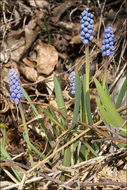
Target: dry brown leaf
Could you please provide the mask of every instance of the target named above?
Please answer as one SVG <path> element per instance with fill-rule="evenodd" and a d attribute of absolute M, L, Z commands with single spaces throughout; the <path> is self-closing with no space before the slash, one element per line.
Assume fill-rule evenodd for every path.
<path fill-rule="evenodd" d="M 31 6 L 39 8 L 48 8 L 49 7 L 49 3 L 47 1 L 43 0 L 39 1 L 41 0 L 28 0 Z"/>
<path fill-rule="evenodd" d="M 27 79 L 33 82 L 35 82 L 37 78 L 37 71 L 33 68 L 25 66 L 21 65 L 23 66 L 20 66 L 20 69 L 23 74 L 24 74 Z"/>
<path fill-rule="evenodd" d="M 82 40 L 80 38 L 80 24 L 76 23 L 78 24 L 75 24 L 74 28 L 73 26 L 72 37 L 72 38 L 70 42 L 70 44 L 81 44 L 82 42 Z"/>
<path fill-rule="evenodd" d="M 30 67 L 34 68 L 34 64 L 28 59 L 25 57 L 26 58 L 22 58 L 24 59 L 22 60 L 25 65 Z"/>
<path fill-rule="evenodd" d="M 6 99 L 2 100 L 2 102 L 4 107 L 3 107 L 1 111 L 0 109 L 0 113 L 6 113 L 9 109 L 9 105 Z M 2 98 L 2 97 L 1 96 L 1 98 Z"/>
<path fill-rule="evenodd" d="M 39 41 L 39 43 L 36 47 L 37 53 L 38 51 L 37 60 L 37 69 L 38 73 L 43 73 L 41 74 L 49 75 L 54 69 L 55 65 L 57 65 L 58 61 L 58 54 L 56 50 L 52 45 L 43 43 L 44 42 Z"/>
<path fill-rule="evenodd" d="M 71 31 L 71 33 L 76 24 L 72 22 L 66 22 L 60 21 L 59 23 L 58 21 L 58 26 L 64 29 L 65 30 Z M 70 37 L 70 36 L 69 35 L 69 37 Z"/>
<path fill-rule="evenodd" d="M 28 24 L 24 26 L 24 28 L 20 30 L 14 31 L 13 30 L 8 33 L 6 39 L 5 43 L 4 41 L 4 46 L 0 54 L 0 60 L 4 62 L 5 61 L 9 60 L 10 58 L 15 61 L 19 61 L 29 49 L 35 40 L 40 30 L 40 28 L 37 23 L 43 18 L 45 13 L 44 14 L 44 10 L 43 12 L 37 14 L 33 17 L 32 18 Z"/>
<path fill-rule="evenodd" d="M 71 41 L 70 44 L 81 44 L 82 42 L 82 40 L 80 38 L 80 34 L 77 35 L 71 38 L 73 39 Z"/>
<path fill-rule="evenodd" d="M 120 182 L 127 182 L 127 170 L 123 171 L 119 171 L 117 175 L 117 180 Z"/>
<path fill-rule="evenodd" d="M 19 33 L 16 34 L 15 32 L 11 31 L 8 35 L 7 40 L 6 49 L 10 54 L 11 59 L 15 61 L 19 61 L 20 57 L 21 59 L 21 54 L 22 54 L 25 48 L 25 40 L 23 36 L 22 35 L 22 31 L 19 35 Z"/>
<path fill-rule="evenodd" d="M 57 108 L 58 106 L 57 107 L 57 102 L 54 100 L 50 100 L 50 105 Z"/>
<path fill-rule="evenodd" d="M 102 179 L 103 179 L 107 178 L 112 180 L 116 180 L 117 176 L 117 170 L 111 170 L 114 168 L 106 166 L 101 170 L 103 171 L 100 171 L 97 175 L 99 180 Z"/>
<path fill-rule="evenodd" d="M 68 44 L 66 40 L 61 36 L 63 35 L 57 34 L 54 38 L 54 45 L 58 51 L 62 52 L 65 51 Z"/>
<path fill-rule="evenodd" d="M 35 40 L 37 36 L 40 29 L 40 28 L 36 26 L 37 18 L 36 18 L 32 20 L 31 20 L 27 26 L 26 24 L 24 31 L 25 29 L 25 38 L 26 44 L 23 54 L 24 55 L 28 50 L 31 46 L 32 44 Z"/>
<path fill-rule="evenodd" d="M 52 21 L 54 22 L 58 22 L 62 14 L 67 10 L 76 4 L 76 5 L 81 2 L 78 0 L 73 1 L 71 0 L 65 0 L 64 2 L 59 4 L 59 6 L 56 6 L 53 11 L 53 16 L 55 17 L 52 17 Z"/>

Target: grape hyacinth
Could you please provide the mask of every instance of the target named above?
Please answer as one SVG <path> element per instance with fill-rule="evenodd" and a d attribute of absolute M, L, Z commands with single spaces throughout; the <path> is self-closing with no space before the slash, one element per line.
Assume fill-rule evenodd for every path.
<path fill-rule="evenodd" d="M 104 39 L 102 45 L 102 56 L 104 56 L 113 55 L 114 53 L 114 39 L 113 28 L 111 27 L 107 27 L 109 28 L 105 29 Z"/>
<path fill-rule="evenodd" d="M 93 18 L 94 15 L 92 13 L 88 12 L 88 8 L 82 12 L 80 18 L 81 19 L 80 24 L 80 34 L 81 34 L 80 38 L 83 42 L 84 44 L 88 44 L 89 42 L 93 40 L 93 38 L 94 38 L 92 34 L 94 33 L 94 29 L 93 31 L 94 26 L 93 23 L 94 23 Z"/>
<path fill-rule="evenodd" d="M 24 97 L 24 96 L 21 89 L 20 82 L 18 75 L 18 74 L 15 68 L 12 68 L 10 71 L 8 76 L 10 89 L 11 97 L 9 98 L 17 104 L 20 102 L 20 98 Z"/>
<path fill-rule="evenodd" d="M 75 95 L 75 72 L 73 72 L 75 71 L 71 72 L 70 77 L 70 86 L 71 92 L 69 92 L 73 95 Z"/>

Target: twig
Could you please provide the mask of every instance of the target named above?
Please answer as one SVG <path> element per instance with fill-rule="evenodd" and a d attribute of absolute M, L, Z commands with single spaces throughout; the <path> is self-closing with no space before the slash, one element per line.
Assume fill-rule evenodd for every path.
<path fill-rule="evenodd" d="M 106 181 L 108 182 L 103 182 L 93 183 L 95 182 L 89 183 L 80 183 L 81 187 L 82 188 L 87 187 L 100 186 L 114 185 L 115 186 L 127 187 L 127 183 L 120 182 L 114 181 Z"/>
<path fill-rule="evenodd" d="M 48 160 L 50 160 L 52 158 L 59 152 L 65 148 L 69 146 L 81 137 L 85 135 L 84 134 L 88 132 L 89 130 L 90 129 L 86 129 L 86 130 L 82 132 L 82 133 L 78 135 L 70 141 L 55 151 L 50 155 L 46 158 L 37 164 L 32 168 L 28 171 L 27 172 L 27 173 L 31 173 L 31 172 L 39 167 L 40 167 L 44 164 L 48 162 Z"/>

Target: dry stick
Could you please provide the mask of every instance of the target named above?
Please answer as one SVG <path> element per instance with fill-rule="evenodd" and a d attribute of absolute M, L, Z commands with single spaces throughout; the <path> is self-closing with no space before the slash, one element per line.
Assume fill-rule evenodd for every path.
<path fill-rule="evenodd" d="M 41 176 L 43 177 L 35 177 L 29 180 L 26 180 L 25 183 L 26 184 L 32 183 L 38 181 L 43 180 L 43 178 L 45 178 L 49 181 L 51 181 L 60 185 L 64 185 L 64 182 L 49 176 L 47 174 L 41 173 Z M 19 186 L 20 184 L 21 186 L 21 181 L 20 183 L 14 184 L 7 187 L 5 187 L 1 190 L 8 190 L 13 189 Z"/>
<path fill-rule="evenodd" d="M 47 161 L 48 163 L 48 160 L 52 158 L 59 152 L 73 143 L 81 137 L 90 130 L 88 129 L 86 129 L 86 130 L 82 132 L 82 133 L 78 135 L 70 141 L 55 151 L 50 155 L 46 158 L 34 166 L 34 167 L 27 171 L 27 173 L 30 173 L 31 172 L 38 167 L 46 163 Z"/>
<path fill-rule="evenodd" d="M 27 181 L 24 182 L 27 183 L 28 183 L 40 180 L 44 178 L 45 178 L 49 181 L 51 181 L 58 184 L 62 186 L 65 186 L 66 184 L 66 188 L 67 187 L 72 185 L 72 183 L 65 182 L 65 183 L 59 180 L 57 180 L 41 172 L 36 171 L 38 172 L 36 173 L 40 175 L 44 177 L 33 178 Z M 117 154 L 115 153 L 111 153 L 106 156 L 100 156 L 98 159 L 98 157 L 94 159 L 91 159 L 94 160 L 94 162 L 99 163 L 97 162 L 101 162 L 107 158 L 107 156 L 109 157 L 113 156 L 118 155 L 121 153 L 121 149 L 119 150 L 118 150 Z M 92 184 L 94 184 L 94 186 L 109 185 L 105 182 L 103 184 L 101 183 L 81 183 L 83 182 L 79 183 L 84 186 L 93 186 Z M 4 159 L 4 161 L 7 161 L 14 164 L 26 169 L 30 168 L 29 167 L 20 163 L 16 163 L 16 162 Z M 85 167 L 89 164 L 85 165 L 84 163 L 87 163 L 91 164 L 91 160 L 89 160 L 89 162 L 87 161 L 85 161 L 79 164 L 74 166 L 73 169 L 79 167 Z M 20 185 L 20 183 L 16 184 L 15 184 L 8 187 L 3 188 L 3 190 L 7 190 L 11 189 Z M 126 183 L 117 182 L 119 183 L 116 184 L 116 183 L 112 185 L 119 185 L 125 187 Z M 122 151 L 126 151 L 126 148 L 123 148 Z M 112 184 L 112 180 L 110 184 L 111 186 Z M 70 168 L 69 168 L 69 172 L 70 172 Z M 67 169 L 67 167 L 65 168 Z M 68 170 L 65 170 L 67 171 L 68 171 Z"/>
<path fill-rule="evenodd" d="M 102 134 L 104 137 L 108 138 L 109 136 L 108 134 L 103 132 L 96 127 L 96 125 L 91 126 L 82 122 L 78 121 L 77 121 L 78 123 L 83 125 L 89 128 L 87 129 L 80 134 L 78 135 L 73 139 L 61 147 L 55 151 L 50 155 L 39 163 L 34 166 L 34 167 L 27 171 L 27 173 L 29 173 L 36 169 L 38 167 L 44 164 L 50 159 L 54 157 L 56 153 L 60 152 L 62 150 L 73 143 L 74 142 L 81 137 L 91 129 L 95 129 L 98 133 Z M 55 110 L 61 113 L 61 111 L 56 108 L 53 106 L 52 106 Z M 67 115 L 67 116 L 70 120 L 73 118 Z M 63 114 L 65 114 L 64 112 Z"/>
<path fill-rule="evenodd" d="M 47 109 L 47 104 L 45 104 L 41 102 L 29 101 L 21 100 L 22 103 L 31 104 L 38 105 L 42 105 L 46 107 Z M 123 110 L 127 109 L 127 104 L 125 105 L 124 105 L 117 109 L 118 112 L 125 111 Z M 56 111 L 61 113 L 64 114 L 66 115 L 64 116 L 70 117 L 72 116 L 69 116 L 66 114 L 57 109 L 56 107 L 52 106 Z M 98 125 L 99 122 L 99 124 L 103 122 L 101 119 L 100 121 L 99 121 L 93 125 L 97 125 L 96 126 Z"/>
<path fill-rule="evenodd" d="M 116 186 L 127 187 L 127 183 L 114 181 L 106 181 L 108 182 L 103 182 L 93 183 L 95 182 L 91 183 L 84 183 L 86 182 L 82 183 L 84 182 L 80 183 L 81 187 L 82 188 L 87 187 L 100 186 L 112 185 Z"/>
<path fill-rule="evenodd" d="M 52 158 L 59 152 L 70 145 L 81 137 L 91 129 L 94 129 L 99 133 L 105 137 L 107 137 L 108 139 L 109 135 L 108 134 L 103 132 L 96 127 L 95 125 L 91 126 L 87 124 L 80 121 L 77 121 L 77 123 L 81 124 L 89 128 L 87 129 L 80 134 L 78 135 L 70 141 L 58 149 L 53 152 L 53 153 L 43 160 L 34 166 L 34 167 L 27 171 L 27 173 L 29 173 L 36 169 L 38 167 L 39 167 L 44 164 Z M 52 107 L 56 109 L 54 110 L 60 111 L 58 110 L 54 107 L 53 106 Z M 124 142 L 121 140 L 117 141 L 120 142 Z M 69 119 L 71 119 L 73 118 L 69 116 Z M 125 140 L 124 143 L 126 143 Z"/>
<path fill-rule="evenodd" d="M 18 188 L 18 190 L 23 190 L 23 189 L 25 182 L 26 174 L 24 174 L 21 182 Z"/>
<path fill-rule="evenodd" d="M 93 129 L 95 130 L 103 136 L 107 138 L 109 138 L 109 135 L 107 133 L 103 132 L 96 127 L 104 121 L 102 120 L 99 121 L 93 125 L 91 126 L 87 124 L 80 121 L 77 121 L 77 123 L 78 123 L 85 126 L 86 127 L 91 128 L 88 130 Z M 72 120 L 72 117 L 67 115 L 66 113 L 62 112 L 56 108 L 57 107 L 52 106 L 54 110 L 58 112 L 63 114 L 68 117 L 69 120 Z M 118 109 L 118 111 L 122 110 L 120 109 L 123 108 L 125 109 L 127 106 L 127 105 L 126 105 Z M 117 142 L 122 142 L 126 143 L 126 141 L 124 140 L 117 140 Z"/>

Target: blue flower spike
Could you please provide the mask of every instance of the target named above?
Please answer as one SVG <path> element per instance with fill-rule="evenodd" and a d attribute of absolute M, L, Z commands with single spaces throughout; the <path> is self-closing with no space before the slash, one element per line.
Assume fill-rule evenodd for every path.
<path fill-rule="evenodd" d="M 94 21 L 93 19 L 94 15 L 92 13 L 88 12 L 89 9 L 88 8 L 82 12 L 80 18 L 81 19 L 80 24 L 80 35 L 81 33 L 80 38 L 82 40 L 84 44 L 88 44 L 89 42 L 93 40 L 93 38 L 94 38 L 92 34 L 94 33 L 94 24 L 93 26 Z"/>
<path fill-rule="evenodd" d="M 73 72 L 75 71 L 71 72 L 70 77 L 70 91 L 71 89 L 70 93 L 73 95 L 75 95 L 75 72 Z"/>
<path fill-rule="evenodd" d="M 20 102 L 20 98 L 24 97 L 24 96 L 21 89 L 20 81 L 18 75 L 18 74 L 15 68 L 12 68 L 9 73 L 8 77 L 9 81 L 10 91 L 11 97 L 9 98 L 17 104 Z"/>
<path fill-rule="evenodd" d="M 113 32 L 114 32 L 112 27 L 109 27 L 105 29 L 104 39 L 102 45 L 101 50 L 102 48 L 102 56 L 104 56 L 113 55 L 114 53 L 114 36 Z"/>

